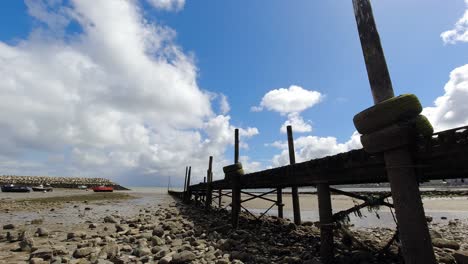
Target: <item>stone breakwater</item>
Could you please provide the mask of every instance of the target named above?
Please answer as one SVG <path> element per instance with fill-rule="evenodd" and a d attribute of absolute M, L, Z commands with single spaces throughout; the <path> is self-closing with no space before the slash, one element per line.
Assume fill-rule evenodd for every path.
<path fill-rule="evenodd" d="M 89 222 L 79 227 L 75 226 L 72 231 L 57 231 L 46 228 L 41 221 L 32 221 L 24 227 L 6 223 L 3 227 L 3 232 L 0 236 L 0 246 L 9 249 L 10 259 L 20 256 L 31 263 L 156 263 L 160 264 L 179 263 L 211 263 L 215 264 L 244 263 L 287 263 L 320 264 L 319 257 L 320 242 L 319 229 L 309 222 L 298 226 L 287 220 L 271 217 L 267 217 L 259 221 L 247 215 L 241 215 L 239 228 L 235 230 L 231 229 L 229 213 L 223 210 L 207 212 L 201 209 L 173 203 L 166 205 L 143 209 L 136 215 L 126 217 L 110 214 L 103 216 L 98 222 Z M 381 228 L 365 230 L 336 232 L 336 255 L 337 263 L 348 264 L 401 263 L 398 253 L 398 249 L 394 244 L 383 252 L 386 242 L 393 236 L 393 230 Z M 432 237 L 439 263 L 455 263 L 455 258 L 467 257 L 468 253 L 458 250 L 468 250 L 468 245 L 466 240 L 468 229 L 467 223 L 454 220 L 443 226 L 431 225 Z"/>
<path fill-rule="evenodd" d="M 40 176 L 22 176 L 6 175 L 2 175 L 0 178 L 0 185 L 13 184 L 23 186 L 36 186 L 42 184 L 49 184 L 53 187 L 58 188 L 76 188 L 83 185 L 89 187 L 105 185 L 106 186 L 113 186 L 117 190 L 129 190 L 107 179 L 103 178 L 97 178 L 75 177 L 62 177 Z"/>

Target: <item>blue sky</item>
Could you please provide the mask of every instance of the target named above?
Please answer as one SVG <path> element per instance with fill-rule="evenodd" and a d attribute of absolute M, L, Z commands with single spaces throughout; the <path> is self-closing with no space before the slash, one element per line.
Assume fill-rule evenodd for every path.
<path fill-rule="evenodd" d="M 192 165 L 197 179 L 202 179 L 209 155 L 215 155 L 216 177 L 221 179 L 220 168 L 232 160 L 232 129 L 240 126 L 243 145 L 241 152 L 245 166 L 251 171 L 286 164 L 285 134 L 279 130 L 287 120 L 301 121 L 303 133 L 295 132 L 298 161 L 305 160 L 361 147 L 352 122 L 352 116 L 373 104 L 354 18 L 351 1 L 215 1 L 154 0 L 126 1 L 31 1 L 6 1 L 0 11 L 0 76 L 4 82 L 0 87 L 1 96 L 11 103 L 3 106 L 0 127 L 4 132 L 0 160 L 5 174 L 30 175 L 64 175 L 105 176 L 126 184 L 165 185 L 170 175 L 177 184 L 183 176 L 185 165 Z M 426 108 L 424 112 L 438 130 L 468 124 L 468 109 L 463 104 L 468 97 L 467 38 L 468 16 L 466 12 L 468 3 L 461 0 L 375 1 L 372 5 L 396 94 L 415 93 Z"/>

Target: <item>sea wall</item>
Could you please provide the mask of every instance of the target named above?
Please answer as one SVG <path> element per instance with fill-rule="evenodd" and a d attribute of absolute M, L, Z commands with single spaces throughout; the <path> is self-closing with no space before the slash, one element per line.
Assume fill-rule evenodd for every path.
<path fill-rule="evenodd" d="M 53 187 L 58 188 L 76 188 L 79 186 L 84 185 L 88 187 L 99 186 L 103 185 L 108 186 L 113 186 L 117 190 L 128 190 L 128 189 L 118 184 L 113 182 L 108 179 L 102 178 L 71 177 L 62 177 L 40 176 L 22 176 L 6 175 L 2 175 L 0 178 L 0 185 L 13 184 L 23 186 L 36 186 L 42 184 L 49 184 Z"/>

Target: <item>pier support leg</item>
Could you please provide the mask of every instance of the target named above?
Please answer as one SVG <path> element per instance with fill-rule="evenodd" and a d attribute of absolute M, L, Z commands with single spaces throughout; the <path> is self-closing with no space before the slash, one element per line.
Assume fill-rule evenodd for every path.
<path fill-rule="evenodd" d="M 212 185 L 213 178 L 212 167 L 213 158 L 211 155 L 209 158 L 209 164 L 207 172 L 207 177 L 208 181 L 206 194 L 205 207 L 208 211 L 209 208 L 211 208 L 212 202 L 212 194 L 213 190 Z"/>
<path fill-rule="evenodd" d="M 218 191 L 218 202 L 219 208 L 222 208 L 222 191 L 220 188 Z"/>
<path fill-rule="evenodd" d="M 191 187 L 190 189 L 191 173 L 191 167 L 190 165 L 188 172 L 186 188 L 187 188 L 184 202 L 186 203 L 190 203 L 191 198 L 192 194 Z"/>
<path fill-rule="evenodd" d="M 294 222 L 297 226 L 301 224 L 301 218 L 300 207 L 298 189 L 297 187 L 292 187 L 292 201 L 294 218 Z M 295 164 L 295 154 L 293 136 L 292 132 L 292 128 L 290 125 L 286 127 L 288 128 L 287 129 L 288 146 L 289 152 L 290 164 Z"/>
<path fill-rule="evenodd" d="M 283 218 L 283 209 L 282 192 L 282 188 L 277 188 L 277 202 L 278 212 L 278 216 L 279 218 Z"/>
<path fill-rule="evenodd" d="M 232 206 L 231 204 L 232 210 L 231 209 L 232 218 L 232 225 L 233 229 L 238 227 L 239 217 L 241 206 L 241 196 L 240 179 L 240 175 L 236 174 L 238 175 L 232 175 L 231 181 L 232 185 Z"/>
<path fill-rule="evenodd" d="M 333 218 L 331 200 L 329 185 L 327 184 L 317 184 L 317 191 L 319 207 L 320 229 L 321 245 L 320 250 L 320 254 L 322 263 L 327 264 L 333 262 L 334 253 L 333 238 Z"/>
<path fill-rule="evenodd" d="M 293 187 L 291 188 L 292 192 L 292 202 L 293 208 L 294 222 L 296 225 L 300 225 L 301 223 L 301 216 L 299 200 L 298 188 L 297 187 Z"/>

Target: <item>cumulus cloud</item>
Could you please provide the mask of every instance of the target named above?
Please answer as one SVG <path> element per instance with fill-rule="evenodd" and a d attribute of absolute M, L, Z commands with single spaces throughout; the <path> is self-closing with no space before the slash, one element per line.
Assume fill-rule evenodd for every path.
<path fill-rule="evenodd" d="M 326 137 L 308 136 L 300 137 L 294 140 L 294 144 L 296 157 L 296 162 L 301 162 L 349 151 L 355 149 L 363 148 L 360 141 L 360 135 L 358 132 L 354 132 L 348 141 L 339 144 L 335 137 Z M 272 157 L 272 166 L 274 167 L 283 166 L 289 164 L 289 154 L 287 142 L 277 141 L 268 145 L 281 149 L 281 153 Z"/>
<path fill-rule="evenodd" d="M 227 97 L 223 94 L 221 94 L 220 97 L 220 109 L 222 114 L 225 114 L 229 112 L 230 111 L 230 107 Z"/>
<path fill-rule="evenodd" d="M 270 91 L 264 95 L 259 106 L 251 107 L 252 111 L 261 111 L 266 108 L 268 110 L 278 112 L 283 115 L 294 112 L 298 113 L 303 111 L 313 106 L 321 101 L 323 97 L 320 92 L 315 91 L 307 90 L 299 86 L 292 85 L 288 88 L 283 88 L 275 89 Z"/>
<path fill-rule="evenodd" d="M 436 131 L 444 130 L 460 126 L 468 125 L 468 64 L 466 64 L 453 70 L 450 74 L 450 77 L 444 88 L 445 93 L 434 101 L 435 106 L 423 108 L 423 114 L 426 115 L 433 125 Z"/>
<path fill-rule="evenodd" d="M 283 116 L 287 115 L 288 119 L 283 124 L 280 129 L 281 133 L 286 133 L 286 127 L 290 124 L 294 129 L 294 131 L 299 133 L 310 132 L 312 131 L 312 127 L 309 122 L 304 120 L 300 113 L 305 110 L 319 103 L 323 99 L 323 95 L 319 92 L 305 89 L 299 86 L 292 85 L 288 88 L 282 88 L 271 90 L 264 95 L 259 105 L 260 106 L 251 106 L 251 112 L 259 112 L 265 109 L 279 113 Z"/>
<path fill-rule="evenodd" d="M 295 132 L 301 133 L 310 132 L 312 131 L 312 127 L 309 123 L 308 121 L 304 121 L 304 119 L 297 113 L 291 113 L 289 114 L 288 115 L 288 120 L 284 122 L 282 126 L 280 129 L 281 133 L 287 133 L 287 126 L 290 125 L 293 127 Z"/>
<path fill-rule="evenodd" d="M 440 35 L 442 39 L 445 44 L 454 44 L 458 42 L 468 42 L 468 0 L 464 0 L 467 7 L 467 9 L 464 14 L 456 23 L 453 29 L 444 32 Z"/>
<path fill-rule="evenodd" d="M 170 11 L 178 11 L 182 10 L 185 4 L 185 0 L 147 0 L 152 6 L 158 9 L 160 9 Z"/>
<path fill-rule="evenodd" d="M 136 1 L 115 0 L 111 1 L 73 0 L 64 5 L 59 1 L 27 1 L 28 13 L 38 21 L 28 37 L 15 44 L 0 43 L 0 95 L 3 99 L 0 105 L 0 127 L 2 134 L 0 141 L 0 156 L 2 164 L 11 164 L 2 173 L 101 176 L 122 180 L 126 183 L 137 184 L 144 181 L 154 184 L 160 184 L 170 175 L 183 177 L 185 165 L 192 164 L 195 178 L 203 174 L 208 156 L 213 155 L 217 161 L 224 162 L 224 150 L 232 141 L 234 128 L 230 123 L 230 117 L 225 115 L 230 107 L 226 98 L 222 99 L 221 114 L 215 114 L 211 106 L 211 96 L 197 86 L 197 69 L 191 57 L 185 54 L 174 41 L 175 32 L 170 28 L 148 21 L 143 15 Z M 78 23 L 80 30 L 71 36 L 64 35 L 70 22 Z M 240 130 L 246 138 L 258 134 L 257 128 L 247 128 Z M 29 169 L 33 164 L 37 169 L 35 173 Z"/>

